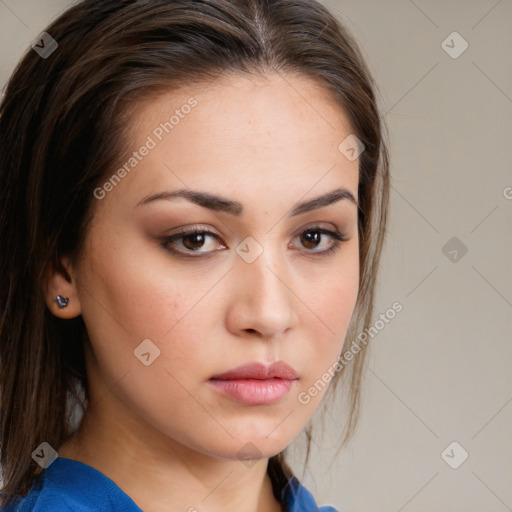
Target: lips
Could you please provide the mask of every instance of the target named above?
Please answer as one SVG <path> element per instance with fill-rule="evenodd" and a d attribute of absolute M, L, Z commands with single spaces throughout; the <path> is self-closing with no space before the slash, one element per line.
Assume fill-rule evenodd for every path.
<path fill-rule="evenodd" d="M 277 361 L 269 366 L 258 362 L 237 367 L 221 374 L 216 375 L 208 381 L 212 388 L 219 393 L 231 399 L 246 405 L 268 405 L 277 402 L 289 392 L 294 383 L 298 378 L 296 371 L 292 367 L 281 361 Z"/>
<path fill-rule="evenodd" d="M 292 367 L 282 361 L 276 361 L 269 366 L 259 362 L 252 363 L 237 367 L 221 374 L 216 375 L 211 379 L 218 380 L 259 379 L 257 380 L 271 379 L 275 378 L 292 380 L 297 379 L 297 373 Z"/>

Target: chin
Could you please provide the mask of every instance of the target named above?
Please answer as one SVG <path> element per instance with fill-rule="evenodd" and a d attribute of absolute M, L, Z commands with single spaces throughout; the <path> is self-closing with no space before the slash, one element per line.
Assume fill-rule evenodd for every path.
<path fill-rule="evenodd" d="M 276 455 L 285 449 L 292 439 L 280 436 L 267 430 L 267 431 L 252 435 L 245 434 L 237 436 L 232 432 L 233 438 L 224 435 L 221 443 L 219 438 L 213 440 L 206 446 L 198 447 L 199 450 L 217 458 L 228 460 L 236 460 L 245 461 L 252 460 L 267 459 Z"/>

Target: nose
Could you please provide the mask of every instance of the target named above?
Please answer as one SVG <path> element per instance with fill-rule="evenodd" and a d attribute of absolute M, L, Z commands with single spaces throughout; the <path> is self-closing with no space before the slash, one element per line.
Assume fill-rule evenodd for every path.
<path fill-rule="evenodd" d="M 235 257 L 234 268 L 230 273 L 231 285 L 231 297 L 227 320 L 229 329 L 234 333 L 251 332 L 265 338 L 277 337 L 297 324 L 298 318 L 296 307 L 300 301 L 297 297 L 296 285 L 293 281 L 284 259 L 277 253 L 277 249 L 273 251 L 266 247 L 261 254 L 253 261 L 249 263 L 240 256 Z"/>

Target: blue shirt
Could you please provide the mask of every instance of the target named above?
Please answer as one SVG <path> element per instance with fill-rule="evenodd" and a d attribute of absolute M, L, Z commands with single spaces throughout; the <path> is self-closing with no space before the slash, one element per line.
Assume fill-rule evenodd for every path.
<path fill-rule="evenodd" d="M 57 457 L 39 477 L 25 497 L 21 498 L 13 505 L 1 508 L 2 512 L 101 512 L 143 512 L 127 494 L 110 479 L 98 470 L 81 462 L 63 457 Z M 294 476 L 282 493 L 287 512 L 338 512 L 335 508 L 328 506 L 318 507 L 312 495 Z"/>

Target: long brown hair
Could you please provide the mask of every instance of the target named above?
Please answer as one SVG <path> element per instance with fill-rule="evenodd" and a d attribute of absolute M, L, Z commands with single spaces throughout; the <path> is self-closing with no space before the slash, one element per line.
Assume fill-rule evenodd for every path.
<path fill-rule="evenodd" d="M 68 320 L 55 317 L 46 306 L 42 283 L 48 264 L 65 271 L 58 262 L 64 254 L 74 260 L 81 250 L 95 201 L 93 190 L 111 175 L 127 146 L 126 127 L 130 123 L 129 106 L 157 92 L 204 82 L 226 73 L 294 72 L 313 79 L 332 91 L 349 120 L 354 134 L 365 144 L 359 163 L 359 187 L 360 289 L 347 340 L 370 325 L 378 265 L 385 232 L 389 191 L 388 158 L 383 121 L 378 109 L 375 84 L 354 39 L 323 5 L 312 0 L 85 0 L 70 8 L 45 30 L 59 45 L 46 59 L 29 48 L 10 79 L 0 109 L 0 355 L 0 463 L 3 478 L 2 501 L 5 505 L 29 490 L 42 469 L 32 460 L 31 452 L 43 441 L 56 448 L 73 432 L 70 403 L 87 407 L 87 379 L 82 348 L 87 336 L 82 316 Z M 334 384 L 343 376 L 350 391 L 349 412 L 343 443 L 352 435 L 358 417 L 360 384 L 365 351 L 334 377 Z M 292 473 L 283 452 L 270 459 L 268 469 L 277 499 Z"/>

